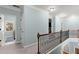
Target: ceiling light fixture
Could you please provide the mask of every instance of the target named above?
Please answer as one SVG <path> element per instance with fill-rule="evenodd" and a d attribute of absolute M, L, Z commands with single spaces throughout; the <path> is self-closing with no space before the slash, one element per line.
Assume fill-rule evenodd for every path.
<path fill-rule="evenodd" d="M 50 8 L 49 11 L 52 12 L 56 10 L 55 8 Z"/>

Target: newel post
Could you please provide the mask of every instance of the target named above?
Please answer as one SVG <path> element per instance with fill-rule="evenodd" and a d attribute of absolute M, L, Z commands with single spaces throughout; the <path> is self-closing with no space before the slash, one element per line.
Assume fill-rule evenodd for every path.
<path fill-rule="evenodd" d="M 38 43 L 38 50 L 37 54 L 40 54 L 39 47 L 39 39 L 40 35 L 41 34 L 37 33 L 37 37 Z"/>

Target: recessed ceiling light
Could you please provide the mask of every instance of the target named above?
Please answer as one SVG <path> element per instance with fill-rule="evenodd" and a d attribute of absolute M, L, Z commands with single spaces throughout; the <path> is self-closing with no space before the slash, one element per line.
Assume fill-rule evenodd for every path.
<path fill-rule="evenodd" d="M 49 5 L 51 6 L 47 6 L 49 7 L 47 8 L 50 13 L 55 12 L 56 12 L 57 6 L 53 5 Z"/>

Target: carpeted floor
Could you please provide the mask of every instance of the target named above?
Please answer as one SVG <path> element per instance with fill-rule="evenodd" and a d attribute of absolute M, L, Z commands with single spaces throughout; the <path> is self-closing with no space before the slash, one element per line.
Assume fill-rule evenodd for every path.
<path fill-rule="evenodd" d="M 0 47 L 0 54 L 36 54 L 37 52 L 37 46 L 36 45 L 29 47 L 24 48 L 21 44 L 10 44 L 12 45 L 7 45 L 4 47 Z"/>

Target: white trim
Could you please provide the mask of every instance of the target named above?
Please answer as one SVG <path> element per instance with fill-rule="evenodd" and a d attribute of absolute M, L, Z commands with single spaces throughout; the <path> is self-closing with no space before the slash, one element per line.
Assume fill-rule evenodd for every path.
<path fill-rule="evenodd" d="M 8 42 L 4 44 L 6 45 L 15 44 L 17 42 L 13 41 L 12 42 Z"/>
<path fill-rule="evenodd" d="M 25 46 L 22 46 L 25 48 L 30 47 L 38 44 L 36 43 L 38 42 L 36 42 Z"/>
<path fill-rule="evenodd" d="M 17 40 L 17 42 L 15 38 L 15 40 L 16 42 L 14 43 L 21 43 L 21 41 Z"/>

